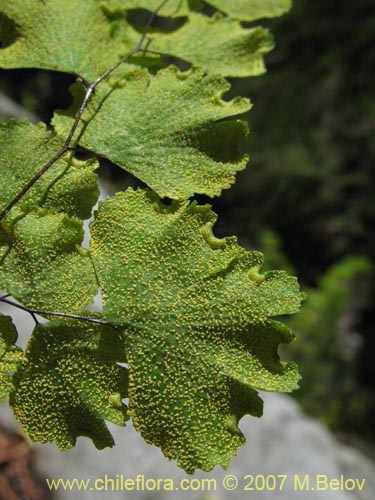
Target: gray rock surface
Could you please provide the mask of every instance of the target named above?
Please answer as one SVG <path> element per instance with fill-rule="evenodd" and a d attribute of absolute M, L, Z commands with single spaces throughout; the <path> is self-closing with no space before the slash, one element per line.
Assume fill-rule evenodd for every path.
<path fill-rule="evenodd" d="M 116 441 L 115 448 L 101 451 L 96 450 L 89 439 L 82 438 L 78 439 L 76 448 L 61 453 L 54 444 L 36 445 L 39 469 L 49 479 L 67 478 L 88 479 L 103 479 L 107 477 L 120 481 L 122 477 L 134 479 L 141 474 L 146 480 L 173 478 L 175 487 L 183 479 L 216 479 L 216 491 L 211 491 L 210 498 L 220 500 L 240 500 L 250 498 L 262 500 L 280 500 L 292 498 L 302 498 L 306 500 L 351 500 L 356 499 L 369 500 L 374 498 L 374 466 L 368 459 L 356 451 L 340 445 L 322 425 L 304 415 L 297 404 L 288 396 L 277 394 L 264 394 L 265 414 L 260 420 L 246 416 L 241 422 L 241 428 L 247 437 L 247 443 L 233 460 L 227 472 L 218 467 L 210 473 L 198 472 L 193 476 L 188 476 L 165 458 L 157 448 L 146 444 L 130 425 L 123 429 L 110 425 Z M 137 500 L 204 499 L 203 491 L 135 491 L 131 492 L 117 491 L 90 491 L 90 486 L 87 491 L 60 491 L 54 495 L 55 500 L 96 500 L 104 498 Z M 329 480 L 344 477 L 349 487 L 354 483 L 348 479 L 365 481 L 363 492 L 356 487 L 353 491 L 313 490 L 318 475 Z M 272 476 L 287 475 L 282 491 L 263 491 L 262 478 L 258 478 L 260 491 L 244 491 L 245 486 L 250 484 L 250 475 Z M 224 478 L 229 475 L 238 478 L 238 486 L 235 491 L 226 491 L 223 486 Z M 1 421 L 11 422 L 11 410 L 4 406 L 0 413 Z M 301 484 L 308 476 L 311 490 L 298 490 L 297 475 Z M 269 486 L 273 485 L 271 476 Z M 200 486 L 195 482 L 194 487 Z M 325 482 L 321 479 L 323 487 Z"/>
<path fill-rule="evenodd" d="M 39 469 L 47 479 L 92 479 L 87 491 L 65 491 L 61 489 L 53 495 L 55 500 L 97 500 L 101 499 L 122 500 L 170 500 L 181 499 L 242 500 L 250 498 L 258 500 L 285 500 L 291 498 L 302 498 L 306 500 L 373 500 L 375 491 L 374 467 L 371 461 L 358 452 L 338 443 L 329 431 L 319 423 L 303 414 L 298 404 L 288 396 L 280 394 L 264 393 L 265 409 L 262 419 L 247 417 L 241 420 L 240 427 L 247 438 L 247 443 L 233 460 L 227 472 L 217 467 L 210 473 L 198 472 L 193 476 L 188 476 L 172 462 L 168 461 L 156 447 L 147 445 L 129 423 L 125 429 L 109 424 L 116 441 L 115 448 L 97 451 L 89 439 L 79 437 L 76 448 L 63 452 L 59 451 L 54 444 L 36 445 Z M 94 480 L 106 477 L 119 481 L 123 478 L 135 479 L 140 475 L 146 480 L 157 479 L 174 479 L 174 486 L 178 486 L 181 479 L 196 480 L 192 485 L 198 491 L 90 491 Z M 351 491 L 346 491 L 339 486 L 338 490 L 329 489 L 317 491 L 316 480 L 317 475 L 323 475 L 321 481 L 327 476 L 327 480 L 344 478 L 350 487 L 355 480 L 365 480 L 363 491 L 359 491 L 358 487 Z M 280 479 L 277 480 L 277 489 L 272 491 L 263 488 L 262 477 L 257 479 L 258 492 L 254 479 L 253 490 L 245 491 L 246 484 L 251 487 L 249 475 L 269 477 L 268 486 L 273 488 L 273 476 L 286 475 L 284 486 L 279 492 Z M 24 345 L 30 330 L 26 316 L 17 310 L 18 326 L 22 333 L 20 343 Z M 0 412 L 1 424 L 15 425 L 10 407 L 2 405 Z M 215 479 L 217 491 L 204 492 L 199 486 L 197 479 Z M 226 491 L 223 486 L 224 477 L 233 475 L 238 481 L 238 487 L 233 491 Z M 299 491 L 296 477 L 302 485 L 305 477 L 309 478 L 310 490 Z M 1 313 L 11 312 L 1 304 Z M 232 476 L 229 481 L 232 486 L 234 480 Z"/>
<path fill-rule="evenodd" d="M 60 452 L 54 444 L 36 445 L 38 455 L 39 469 L 47 479 L 92 479 L 87 491 L 65 491 L 61 488 L 54 495 L 54 500 L 97 500 L 101 499 L 122 500 L 177 500 L 181 499 L 202 500 L 244 500 L 249 498 L 257 500 L 285 500 L 291 498 L 310 500 L 373 500 L 375 496 L 375 483 L 374 466 L 371 461 L 358 452 L 338 443 L 329 431 L 319 423 L 303 414 L 298 404 L 287 395 L 264 393 L 265 409 L 262 419 L 246 417 L 240 421 L 240 427 L 247 439 L 247 443 L 233 460 L 227 472 L 217 467 L 210 473 L 198 472 L 193 476 L 188 476 L 172 462 L 168 461 L 156 447 L 147 445 L 129 423 L 125 429 L 109 425 L 116 442 L 115 448 L 97 451 L 89 439 L 79 438 L 75 449 Z M 196 491 L 104 491 L 90 491 L 94 480 L 106 477 L 119 481 L 123 478 L 135 479 L 140 475 L 146 479 L 173 479 L 177 487 L 181 479 L 196 480 L 192 485 Z M 15 317 L 20 336 L 19 344 L 24 347 L 32 327 L 27 314 L 0 304 L 0 312 Z M 362 492 L 357 486 L 351 491 L 347 491 L 337 483 L 338 489 L 317 490 L 316 477 L 322 475 L 320 484 L 324 487 L 324 478 L 342 480 L 351 487 L 354 480 L 365 481 Z M 275 491 L 263 488 L 262 477 L 258 478 L 257 491 L 255 480 L 252 486 L 256 489 L 245 491 L 246 485 L 250 486 L 250 476 L 268 476 L 268 487 L 273 488 L 273 476 L 287 475 L 281 492 L 279 477 Z M 15 426 L 10 407 L 0 405 L 0 423 Z M 202 491 L 196 479 L 215 479 L 216 491 Z M 224 490 L 223 481 L 229 474 L 238 480 L 238 487 L 231 491 Z M 298 490 L 297 477 L 301 485 L 307 476 L 310 484 L 310 490 Z M 231 477 L 228 482 L 232 485 L 235 479 Z"/>

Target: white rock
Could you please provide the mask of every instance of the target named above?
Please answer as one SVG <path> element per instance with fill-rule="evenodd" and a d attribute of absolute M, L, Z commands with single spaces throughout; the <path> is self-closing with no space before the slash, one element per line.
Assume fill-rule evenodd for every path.
<path fill-rule="evenodd" d="M 49 479 L 102 479 L 106 476 L 116 480 L 122 477 L 134 479 L 141 474 L 146 479 L 174 479 L 176 486 L 181 479 L 216 479 L 217 491 L 152 491 L 105 491 L 80 491 L 76 490 L 55 492 L 54 500 L 95 500 L 106 498 L 113 500 L 168 500 L 213 498 L 217 500 L 240 500 L 244 499 L 265 500 L 285 500 L 292 498 L 307 500 L 372 500 L 375 496 L 374 464 L 358 452 L 338 443 L 329 431 L 319 423 L 304 415 L 297 403 L 287 395 L 264 393 L 265 409 L 262 419 L 247 417 L 241 420 L 240 427 L 247 439 L 247 443 L 233 460 L 227 472 L 217 466 L 212 473 L 197 472 L 194 476 L 188 476 L 172 462 L 168 461 L 156 447 L 147 445 L 129 423 L 125 429 L 109 425 L 116 442 L 115 448 L 97 451 L 89 439 L 79 438 L 74 449 L 64 452 L 59 451 L 54 444 L 36 445 L 39 461 L 39 470 Z M 305 476 L 309 476 L 311 488 L 315 487 L 316 475 L 326 475 L 328 479 L 339 479 L 343 475 L 344 479 L 365 480 L 364 491 L 325 490 L 295 491 L 295 476 L 302 482 Z M 249 475 L 276 476 L 282 474 L 287 476 L 282 491 L 268 491 L 262 488 L 262 478 L 258 479 L 261 490 L 244 491 L 244 487 L 251 481 Z M 19 345 L 25 346 L 31 332 L 32 324 L 27 314 L 0 303 L 0 313 L 15 316 L 20 334 Z M 5 405 L 0 406 L 0 423 L 15 426 L 11 410 Z M 238 478 L 238 488 L 234 491 L 227 491 L 222 487 L 223 479 L 229 474 Z M 272 487 L 272 476 L 268 485 Z"/>
<path fill-rule="evenodd" d="M 292 498 L 302 498 L 306 500 L 369 500 L 373 498 L 374 488 L 374 468 L 372 463 L 358 452 L 340 445 L 324 427 L 302 413 L 297 403 L 287 396 L 278 394 L 263 394 L 265 402 L 265 414 L 260 420 L 245 416 L 240 426 L 247 438 L 247 443 L 233 460 L 227 472 L 217 466 L 212 473 L 199 472 L 189 477 L 172 462 L 168 461 L 156 447 L 147 445 L 129 424 L 125 429 L 109 425 L 116 441 L 115 448 L 97 451 L 89 439 L 79 438 L 74 449 L 62 452 L 53 444 L 37 445 L 38 467 L 48 479 L 91 479 L 91 487 L 95 480 L 109 478 L 120 481 L 121 477 L 134 479 L 141 474 L 146 480 L 172 478 L 177 486 L 181 479 L 216 479 L 216 491 L 210 491 L 211 498 L 217 500 L 240 500 L 250 498 L 258 500 L 282 500 Z M 104 498 L 138 500 L 203 499 L 203 490 L 186 492 L 148 491 L 90 491 L 90 485 L 87 491 L 57 491 L 54 500 L 73 500 L 79 496 L 79 500 L 96 500 Z M 311 489 L 315 486 L 316 475 L 326 475 L 329 480 L 337 478 L 365 480 L 365 486 L 362 492 L 357 489 L 353 491 L 296 491 L 295 476 L 299 477 L 302 483 L 305 476 L 309 476 Z M 262 489 L 262 478 L 258 478 L 260 491 L 244 491 L 244 487 L 251 481 L 249 475 L 274 476 L 287 475 L 282 491 L 269 491 Z M 224 477 L 232 474 L 238 479 L 239 487 L 234 491 L 225 491 L 222 485 Z M 2 423 L 12 421 L 11 410 L 4 405 L 0 413 Z M 272 488 L 272 476 L 269 480 Z"/>

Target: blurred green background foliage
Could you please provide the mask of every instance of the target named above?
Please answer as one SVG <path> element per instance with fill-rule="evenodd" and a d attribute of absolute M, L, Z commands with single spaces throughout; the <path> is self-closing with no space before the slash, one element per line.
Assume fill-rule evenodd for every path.
<path fill-rule="evenodd" d="M 226 215 L 219 228 L 225 235 L 234 230 L 247 247 L 263 249 L 266 268 L 283 268 L 296 273 L 308 296 L 301 312 L 288 320 L 298 337 L 282 354 L 299 362 L 302 378 L 299 390 L 293 394 L 309 413 L 325 422 L 347 441 L 373 439 L 374 399 L 374 272 L 371 264 L 374 258 L 374 218 L 375 102 L 373 65 L 375 60 L 375 47 L 372 41 L 375 30 L 375 14 L 371 0 L 338 4 L 333 0 L 314 2 L 307 0 L 295 0 L 292 11 L 281 18 L 265 23 L 275 35 L 276 48 L 267 59 L 268 72 L 262 77 L 234 82 L 233 93 L 249 96 L 255 105 L 248 115 L 251 133 L 243 146 L 250 154 L 250 163 L 247 170 L 239 174 L 236 185 L 225 193 L 216 205 L 218 212 Z"/>

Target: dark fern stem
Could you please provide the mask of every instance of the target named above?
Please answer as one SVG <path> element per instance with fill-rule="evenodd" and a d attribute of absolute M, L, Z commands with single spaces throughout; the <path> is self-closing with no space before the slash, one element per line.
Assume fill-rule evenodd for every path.
<path fill-rule="evenodd" d="M 28 192 L 39 179 L 68 151 L 72 149 L 71 144 L 76 130 L 81 120 L 83 114 L 93 93 L 98 85 L 120 66 L 130 58 L 139 52 L 148 52 L 143 46 L 147 35 L 156 17 L 162 8 L 166 5 L 169 0 L 163 0 L 157 8 L 149 17 L 142 35 L 136 47 L 129 52 L 124 56 L 115 64 L 98 77 L 94 82 L 90 84 L 81 76 L 77 74 L 77 79 L 83 83 L 86 87 L 86 93 L 82 103 L 78 111 L 73 124 L 63 146 L 39 171 L 22 189 L 0 213 L 0 222 L 9 212 Z"/>
<path fill-rule="evenodd" d="M 36 315 L 45 316 L 51 316 L 60 317 L 79 320 L 85 321 L 97 324 L 111 327 L 115 329 L 116 327 L 112 324 L 98 318 L 66 313 L 52 311 L 48 311 L 30 308 L 18 303 L 8 299 L 10 295 L 8 294 L 0 297 L 0 302 L 7 304 L 24 311 L 29 313 L 33 318 L 37 325 L 39 322 Z"/>
<path fill-rule="evenodd" d="M 98 85 L 121 65 L 133 56 L 139 52 L 148 52 L 156 54 L 165 55 L 161 53 L 147 50 L 143 46 L 147 35 L 156 17 L 162 8 L 166 5 L 169 0 L 164 0 L 154 12 L 150 16 L 140 39 L 136 47 L 125 55 L 114 65 L 108 69 L 91 84 L 85 80 L 82 76 L 77 75 L 77 80 L 83 83 L 86 88 L 86 93 L 67 137 L 62 147 L 39 171 L 22 189 L 0 213 L 0 222 L 10 211 L 27 193 L 40 178 L 67 152 L 80 150 L 80 148 L 71 146 L 72 141 L 76 130 L 81 120 L 83 114 L 89 102 L 91 96 Z M 36 324 L 40 324 L 37 315 L 44 316 L 60 317 L 80 320 L 110 327 L 115 329 L 115 326 L 98 318 L 73 314 L 52 311 L 48 311 L 30 308 L 8 299 L 11 295 L 7 294 L 0 297 L 0 302 L 7 304 L 29 313 L 32 317 Z"/>

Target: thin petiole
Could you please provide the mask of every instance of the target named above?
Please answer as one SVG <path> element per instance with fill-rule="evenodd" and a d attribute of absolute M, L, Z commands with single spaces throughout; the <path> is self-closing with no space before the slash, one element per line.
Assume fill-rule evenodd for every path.
<path fill-rule="evenodd" d="M 96 79 L 92 84 L 88 84 L 88 82 L 81 77 L 77 77 L 83 82 L 86 87 L 86 93 L 65 142 L 63 146 L 40 170 L 23 188 L 13 199 L 0 213 L 0 222 L 9 212 L 28 192 L 34 185 L 51 167 L 55 163 L 69 150 L 73 137 L 92 94 L 97 86 L 114 71 L 121 65 L 137 53 L 141 51 L 145 40 L 151 26 L 159 12 L 166 4 L 170 0 L 164 0 L 150 16 L 143 33 L 136 47 L 124 56 L 115 64 Z"/>
<path fill-rule="evenodd" d="M 59 312 L 42 310 L 29 308 L 13 301 L 8 299 L 9 295 L 7 295 L 0 298 L 0 302 L 2 302 L 12 306 L 29 313 L 33 318 L 38 325 L 39 322 L 35 316 L 35 315 L 61 317 L 75 319 L 80 320 L 111 327 L 115 329 L 116 327 L 110 323 L 104 321 L 97 318 Z"/>
<path fill-rule="evenodd" d="M 40 323 L 35 313 L 34 312 L 30 312 L 30 313 L 36 324 L 36 325 L 40 324 Z"/>

